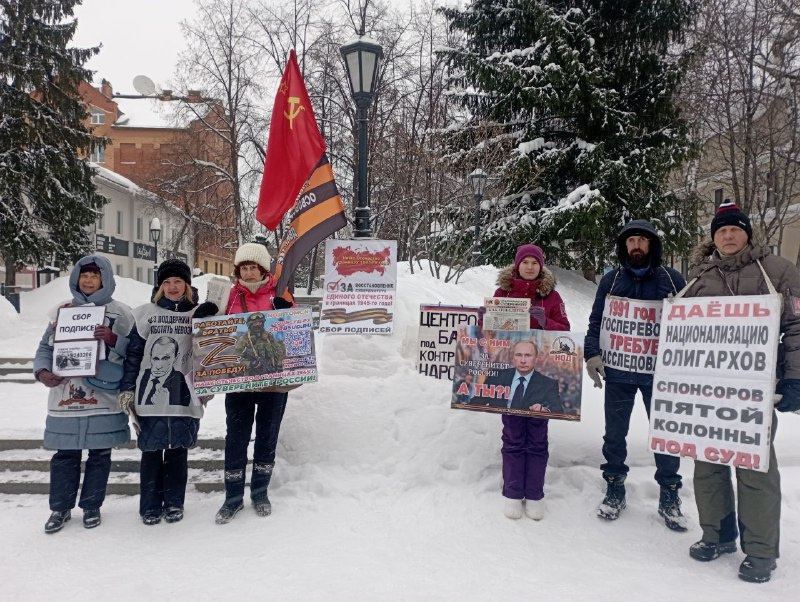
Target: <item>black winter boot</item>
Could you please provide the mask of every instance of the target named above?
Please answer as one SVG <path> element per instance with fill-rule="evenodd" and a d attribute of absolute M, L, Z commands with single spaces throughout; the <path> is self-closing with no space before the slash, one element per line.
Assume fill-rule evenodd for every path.
<path fill-rule="evenodd" d="M 692 558 L 699 561 L 706 562 L 714 560 L 723 554 L 729 553 L 733 553 L 737 551 L 736 541 L 716 543 L 712 543 L 701 540 L 694 543 L 690 548 L 689 553 Z"/>
<path fill-rule="evenodd" d="M 626 508 L 625 489 L 624 482 L 627 475 L 610 475 L 603 478 L 607 481 L 607 491 L 603 500 L 597 510 L 597 516 L 607 520 L 617 520 L 622 509 Z"/>
<path fill-rule="evenodd" d="M 681 502 L 679 496 L 679 484 L 674 484 L 669 486 L 661 486 L 660 491 L 658 514 L 664 518 L 666 526 L 673 531 L 683 532 L 687 530 L 687 521 L 681 511 Z"/>
<path fill-rule="evenodd" d="M 97 527 L 101 524 L 101 514 L 99 508 L 92 508 L 84 510 L 83 519 L 83 524 L 85 528 L 89 529 Z"/>
<path fill-rule="evenodd" d="M 62 512 L 56 511 L 52 512 L 44 527 L 45 533 L 50 534 L 60 531 L 64 526 L 66 522 L 70 520 L 71 516 L 71 510 L 67 510 Z"/>
<path fill-rule="evenodd" d="M 769 581 L 771 577 L 771 571 L 777 568 L 775 559 L 771 558 L 759 558 L 748 555 L 740 565 L 738 574 L 739 578 L 747 582 L 762 583 Z"/>
<path fill-rule="evenodd" d="M 251 499 L 257 515 L 265 517 L 270 515 L 272 508 L 267 493 L 268 488 L 274 467 L 274 463 L 263 463 L 254 461 L 251 482 Z"/>
<path fill-rule="evenodd" d="M 215 516 L 215 520 L 216 524 L 226 524 L 231 522 L 235 518 L 236 514 L 243 509 L 243 505 L 241 501 L 237 502 L 230 502 L 227 500 L 218 511 Z"/>

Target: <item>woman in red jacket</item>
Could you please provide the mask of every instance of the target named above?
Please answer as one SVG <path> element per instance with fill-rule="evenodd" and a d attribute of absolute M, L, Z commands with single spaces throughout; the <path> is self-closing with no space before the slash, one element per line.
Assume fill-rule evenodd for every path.
<path fill-rule="evenodd" d="M 271 515 L 271 505 L 267 493 L 273 470 L 280 427 L 287 400 L 287 393 L 258 391 L 227 393 L 225 403 L 226 413 L 225 478 L 226 500 L 214 518 L 217 524 L 225 524 L 231 521 L 243 507 L 248 446 L 254 420 L 256 427 L 250 497 L 257 515 L 266 516 Z M 273 310 L 291 307 L 291 303 L 276 295 L 276 281 L 270 270 L 271 258 L 265 247 L 256 243 L 246 243 L 237 250 L 234 261 L 236 281 L 232 288 L 225 314 L 233 314 Z M 250 319 L 261 318 L 262 326 L 264 316 L 255 313 Z"/>
<path fill-rule="evenodd" d="M 508 518 L 519 519 L 525 513 L 530 519 L 539 520 L 544 517 L 544 481 L 548 458 L 548 419 L 503 415 L 502 451 L 503 467 L 503 494 L 505 501 L 504 513 Z M 500 271 L 497 283 L 500 287 L 494 292 L 495 297 L 529 298 L 531 302 L 530 329 L 569 331 L 570 327 L 563 301 L 555 288 L 555 277 L 544 265 L 544 254 L 540 247 L 528 243 L 517 248 L 514 266 L 509 266 Z"/>

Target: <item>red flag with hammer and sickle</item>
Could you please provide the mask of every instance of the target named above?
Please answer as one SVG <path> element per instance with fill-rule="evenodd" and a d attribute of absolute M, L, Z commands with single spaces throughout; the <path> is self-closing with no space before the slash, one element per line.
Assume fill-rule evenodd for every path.
<path fill-rule="evenodd" d="M 326 144 L 319 130 L 308 94 L 298 66 L 295 51 L 291 50 L 274 102 L 264 168 L 256 214 L 257 220 L 271 230 L 275 230 L 286 212 L 295 202 L 301 190 L 326 151 Z"/>

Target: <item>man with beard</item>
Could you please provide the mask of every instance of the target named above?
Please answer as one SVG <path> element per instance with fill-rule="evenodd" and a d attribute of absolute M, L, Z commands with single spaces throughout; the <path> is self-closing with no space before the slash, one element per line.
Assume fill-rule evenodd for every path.
<path fill-rule="evenodd" d="M 626 506 L 624 482 L 629 469 L 625 462 L 627 454 L 626 438 L 637 390 L 640 391 L 649 419 L 653 378 L 653 372 L 604 367 L 600 337 L 607 297 L 611 296 L 622 300 L 660 300 L 681 290 L 685 285 L 685 279 L 676 270 L 661 265 L 662 243 L 654 227 L 646 220 L 633 220 L 623 227 L 617 239 L 616 248 L 620 266 L 604 275 L 599 285 L 591 313 L 584 348 L 587 371 L 596 388 L 602 388 L 605 378 L 605 430 L 603 450 L 605 462 L 601 467 L 607 486 L 607 493 L 597 511 L 599 517 L 614 521 Z M 659 514 L 664 518 L 666 526 L 675 531 L 686 531 L 686 521 L 681 512 L 678 492 L 682 483 L 679 472 L 680 459 L 662 454 L 654 454 L 656 467 L 655 478 L 660 487 Z M 615 321 L 607 320 L 606 325 Z"/>

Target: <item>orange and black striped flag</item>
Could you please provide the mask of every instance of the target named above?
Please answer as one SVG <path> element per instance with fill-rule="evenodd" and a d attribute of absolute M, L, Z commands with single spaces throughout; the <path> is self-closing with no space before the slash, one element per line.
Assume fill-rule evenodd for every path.
<path fill-rule="evenodd" d="M 274 260 L 271 271 L 277 280 L 276 288 L 278 295 L 283 295 L 287 288 L 290 277 L 301 260 L 308 253 L 320 242 L 347 224 L 344 206 L 334 180 L 332 168 L 326 153 L 324 153 L 300 193 L 295 203 L 287 213 L 289 225 L 277 256 Z"/>

